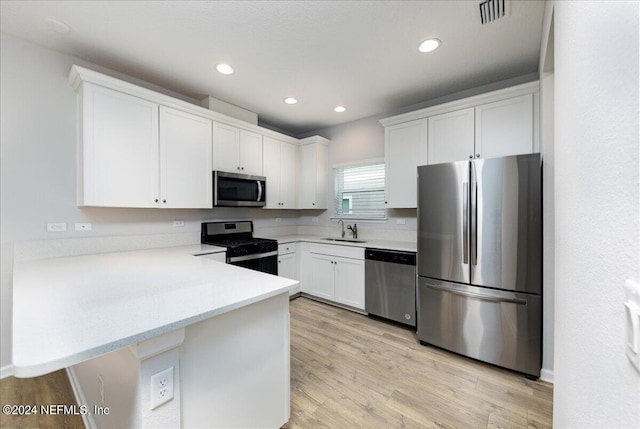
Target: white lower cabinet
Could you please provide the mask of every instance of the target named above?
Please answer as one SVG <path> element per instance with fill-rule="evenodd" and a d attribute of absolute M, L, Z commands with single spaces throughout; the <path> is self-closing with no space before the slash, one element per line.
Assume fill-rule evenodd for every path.
<path fill-rule="evenodd" d="M 297 243 L 287 243 L 285 244 L 279 244 L 278 249 L 278 276 L 295 280 L 299 280 L 298 272 L 297 253 Z M 299 286 L 290 291 L 290 295 L 300 292 L 300 288 Z"/>
<path fill-rule="evenodd" d="M 305 271 L 303 282 L 303 292 L 313 296 L 349 306 L 357 309 L 364 310 L 364 249 L 344 246 L 317 244 L 311 243 L 308 252 L 303 253 L 302 267 Z"/>

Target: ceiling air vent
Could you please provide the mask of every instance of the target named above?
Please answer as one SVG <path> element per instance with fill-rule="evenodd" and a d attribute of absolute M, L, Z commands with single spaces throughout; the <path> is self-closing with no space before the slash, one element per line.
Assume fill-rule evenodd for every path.
<path fill-rule="evenodd" d="M 488 23 L 509 15 L 510 11 L 510 0 L 484 0 L 479 2 L 479 7 L 481 22 L 483 25 Z"/>

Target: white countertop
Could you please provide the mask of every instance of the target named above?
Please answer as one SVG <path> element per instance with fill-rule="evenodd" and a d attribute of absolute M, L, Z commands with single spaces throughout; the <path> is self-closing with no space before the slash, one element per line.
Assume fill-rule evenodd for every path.
<path fill-rule="evenodd" d="M 13 354 L 14 374 L 18 377 L 33 377 L 70 366 L 114 350 L 122 348 L 282 293 L 287 293 L 299 282 L 218 262 L 199 255 L 224 251 L 221 247 L 199 245 L 16 262 L 14 269 L 13 294 Z"/>
<path fill-rule="evenodd" d="M 362 238 L 362 242 L 336 241 L 328 240 L 324 237 L 309 235 L 288 235 L 286 236 L 276 236 L 272 238 L 277 240 L 279 244 L 303 241 L 309 242 L 356 247 L 379 249 L 404 251 L 409 252 L 417 252 L 417 246 L 415 242 L 371 239 Z M 330 237 L 334 239 L 339 237 Z"/>

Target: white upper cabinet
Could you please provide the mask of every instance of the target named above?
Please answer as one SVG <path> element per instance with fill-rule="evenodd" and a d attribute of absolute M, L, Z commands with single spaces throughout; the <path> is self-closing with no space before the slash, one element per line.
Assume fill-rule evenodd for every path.
<path fill-rule="evenodd" d="M 385 131 L 385 208 L 395 208 L 416 207 L 417 201 L 417 166 L 427 164 L 427 119 L 421 119 L 387 127 Z"/>
<path fill-rule="evenodd" d="M 296 208 L 297 184 L 297 146 L 286 142 L 282 142 L 280 148 L 281 160 L 280 183 L 280 197 L 282 204 L 282 208 L 292 209 Z"/>
<path fill-rule="evenodd" d="M 87 206 L 130 207 L 159 207 L 159 174 L 158 105 L 143 99 L 84 82 L 79 93 L 80 127 L 78 178 L 78 205 Z"/>
<path fill-rule="evenodd" d="M 262 176 L 263 172 L 262 159 L 262 135 L 252 132 L 244 130 L 225 124 L 215 123 L 213 132 L 214 154 L 213 162 L 216 170 L 245 174 Z"/>
<path fill-rule="evenodd" d="M 172 208 L 212 208 L 212 121 L 192 114 L 161 106 L 160 115 L 161 207 Z"/>
<path fill-rule="evenodd" d="M 328 177 L 329 172 L 328 161 L 328 140 L 318 136 L 302 139 L 299 151 L 299 189 L 298 208 L 303 209 L 328 209 L 327 195 Z"/>
<path fill-rule="evenodd" d="M 240 162 L 239 158 L 240 150 L 240 138 L 239 140 L 240 130 L 237 128 L 229 125 L 213 122 L 213 166 L 215 170 L 240 173 Z"/>
<path fill-rule="evenodd" d="M 534 152 L 534 129 L 533 94 L 526 94 L 521 96 L 498 101 L 429 117 L 429 164 L 457 161 L 467 159 L 490 158 L 529 153 Z"/>
<path fill-rule="evenodd" d="M 205 208 L 212 208 L 212 170 L 219 170 L 248 175 L 267 176 L 267 207 L 288 209 L 303 208 L 327 209 L 328 153 L 328 140 L 318 136 L 301 140 L 306 149 L 303 156 L 298 157 L 299 140 L 195 105 L 109 76 L 74 65 L 69 72 L 69 83 L 77 93 L 79 114 L 77 205 L 82 206 L 114 207 Z M 297 206 L 300 194 L 304 197 L 303 205 Z M 299 182 L 304 183 L 304 190 L 298 194 Z M 267 141 L 263 152 L 263 140 Z"/>
<path fill-rule="evenodd" d="M 475 119 L 476 123 L 475 132 L 476 157 L 489 158 L 530 153 L 535 152 L 533 102 L 533 93 L 525 95 L 482 105 L 475 107 Z"/>
<path fill-rule="evenodd" d="M 429 129 L 428 138 L 428 163 L 433 164 L 450 162 L 473 158 L 474 156 L 474 134 L 475 130 L 474 123 L 474 108 L 470 108 L 428 117 L 428 125 Z"/>
<path fill-rule="evenodd" d="M 403 114 L 379 121 L 385 126 L 386 200 L 386 208 L 416 207 L 416 165 L 433 164 L 480 158 L 489 158 L 537 152 L 539 148 L 538 137 L 538 81 L 525 84 Z M 422 133 L 428 134 L 426 138 L 421 137 Z"/>
<path fill-rule="evenodd" d="M 79 205 L 92 206 L 127 207 L 199 208 L 212 208 L 211 175 L 212 121 L 192 114 L 169 108 L 117 91 L 85 83 L 81 92 L 81 135 L 79 167 Z"/>
<path fill-rule="evenodd" d="M 284 142 L 268 137 L 263 137 L 263 173 L 267 181 L 267 199 L 265 208 L 294 209 L 296 200 L 296 146 L 292 144 Z"/>
<path fill-rule="evenodd" d="M 263 140 L 263 136 L 260 134 L 244 130 L 240 130 L 240 161 L 241 173 L 260 176 L 263 176 L 263 152 L 262 148 Z"/>

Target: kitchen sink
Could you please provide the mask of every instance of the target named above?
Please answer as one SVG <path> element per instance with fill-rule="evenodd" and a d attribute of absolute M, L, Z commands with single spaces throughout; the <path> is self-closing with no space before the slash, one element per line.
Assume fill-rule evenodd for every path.
<path fill-rule="evenodd" d="M 323 240 L 334 241 L 343 242 L 362 243 L 366 243 L 366 241 L 364 240 L 353 239 L 347 238 L 323 238 Z"/>

